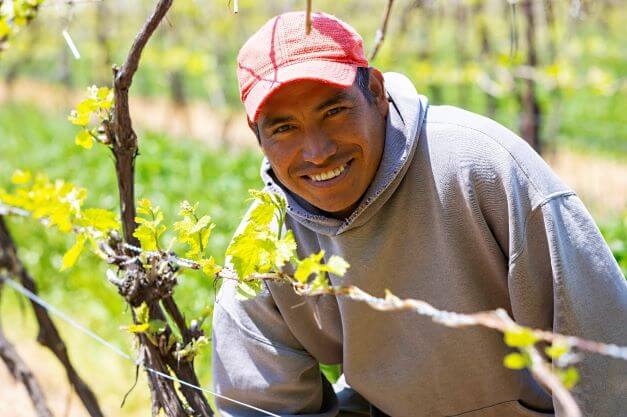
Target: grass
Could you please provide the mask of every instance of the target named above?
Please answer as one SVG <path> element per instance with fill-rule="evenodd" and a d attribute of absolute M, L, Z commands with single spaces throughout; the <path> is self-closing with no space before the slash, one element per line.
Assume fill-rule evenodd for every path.
<path fill-rule="evenodd" d="M 619 218 L 601 225 L 600 229 L 622 270 L 623 274 L 627 277 L 627 210 L 620 219 Z"/>

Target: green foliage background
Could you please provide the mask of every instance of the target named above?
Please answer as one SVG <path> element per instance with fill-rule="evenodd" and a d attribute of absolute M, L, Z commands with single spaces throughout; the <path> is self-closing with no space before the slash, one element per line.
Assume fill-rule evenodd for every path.
<path fill-rule="evenodd" d="M 540 24 L 537 34 L 541 48 L 538 86 L 540 103 L 545 112 L 543 137 L 548 148 L 570 147 L 627 165 L 627 52 L 626 9 L 611 1 L 585 2 L 587 9 L 574 16 L 570 11 L 571 1 L 554 1 L 556 20 L 553 33 Z M 387 38 L 374 67 L 406 73 L 433 104 L 455 104 L 486 115 L 489 100 L 477 81 L 482 74 L 492 77 L 500 91 L 493 118 L 517 131 L 519 110 L 513 84 L 504 75 L 522 62 L 524 48 L 524 25 L 517 21 L 519 49 L 512 51 L 509 16 L 506 1 L 486 1 L 483 11 L 470 14 L 461 28 L 456 16 L 458 4 L 471 11 L 480 1 L 425 1 L 433 6 L 405 12 L 410 0 L 395 2 Z M 204 101 L 218 111 L 242 117 L 235 76 L 235 57 L 243 41 L 268 19 L 281 11 L 303 8 L 305 2 L 240 0 L 240 14 L 234 17 L 225 1 L 176 0 L 168 19 L 148 45 L 130 95 Z M 70 8 L 63 6 L 42 8 L 37 19 L 13 39 L 11 47 L 0 55 L 0 75 L 9 89 L 15 77 L 33 78 L 82 90 L 90 84 L 110 85 L 111 63 L 121 63 L 135 34 L 155 2 L 148 0 L 109 0 L 98 3 L 79 3 Z M 211 215 L 216 225 L 209 246 L 220 264 L 227 244 L 247 205 L 248 189 L 261 186 L 258 176 L 260 153 L 250 149 L 211 148 L 191 138 L 173 138 L 157 132 L 138 130 L 141 152 L 137 161 L 137 196 L 149 198 L 164 210 L 168 223 L 174 221 L 180 200 L 200 201 L 199 213 Z M 13 170 L 22 168 L 71 181 L 90 190 L 87 204 L 117 211 L 118 197 L 110 151 L 99 145 L 87 152 L 73 143 L 76 128 L 66 121 L 68 109 L 45 113 L 36 106 L 6 102 L 0 104 L 0 187 L 7 187 Z M 108 339 L 129 348 L 130 337 L 118 328 L 131 320 L 120 298 L 103 277 L 106 266 L 92 256 L 84 256 L 73 270 L 59 272 L 62 255 L 71 244 L 71 239 L 28 220 L 9 220 L 23 258 L 45 297 Z M 383 12 L 384 0 L 340 1 L 314 1 L 314 8 L 332 13 L 354 25 L 362 33 L 368 51 Z M 214 297 L 212 283 L 198 274 L 185 272 L 175 295 L 189 318 L 193 317 Z M 621 215 L 597 220 L 623 270 L 627 273 L 627 206 Z M 4 327 L 21 327 L 18 299 L 5 289 L 2 306 Z M 84 361 L 93 342 L 69 333 L 71 352 Z M 82 55 L 80 61 L 72 58 L 60 32 L 67 28 Z M 482 57 L 478 29 L 483 25 L 489 29 L 492 52 Z M 208 382 L 208 354 L 198 366 L 203 382 Z M 117 403 L 128 386 L 116 387 L 112 402 Z M 554 33 L 557 51 L 545 46 Z M 84 365 L 97 372 L 98 365 Z"/>

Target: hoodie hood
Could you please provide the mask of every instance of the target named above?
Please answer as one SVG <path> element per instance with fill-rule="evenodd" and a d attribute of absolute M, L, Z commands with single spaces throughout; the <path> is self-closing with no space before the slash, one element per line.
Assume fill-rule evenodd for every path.
<path fill-rule="evenodd" d="M 287 214 L 293 219 L 307 228 L 317 233 L 329 236 L 337 235 L 364 224 L 378 211 L 394 192 L 403 178 L 413 158 L 419 137 L 419 133 L 425 118 L 428 103 L 426 97 L 418 94 L 410 80 L 403 75 L 396 73 L 384 73 L 385 86 L 390 103 L 386 126 L 386 134 L 382 157 L 373 181 L 367 189 L 358 206 L 347 219 L 338 219 L 327 216 L 301 199 L 286 188 L 277 180 L 267 159 L 264 157 L 261 168 L 261 176 L 268 190 L 282 194 L 286 198 L 288 205 Z"/>

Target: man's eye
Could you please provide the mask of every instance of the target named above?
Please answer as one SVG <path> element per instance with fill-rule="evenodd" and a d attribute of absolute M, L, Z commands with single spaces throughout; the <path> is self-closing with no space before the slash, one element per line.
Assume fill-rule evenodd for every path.
<path fill-rule="evenodd" d="M 292 129 L 294 127 L 291 125 L 281 125 L 273 131 L 273 134 L 282 133 Z"/>
<path fill-rule="evenodd" d="M 346 107 L 338 106 L 340 107 L 335 107 L 331 109 L 326 112 L 326 116 L 332 116 L 341 112 L 346 109 Z"/>

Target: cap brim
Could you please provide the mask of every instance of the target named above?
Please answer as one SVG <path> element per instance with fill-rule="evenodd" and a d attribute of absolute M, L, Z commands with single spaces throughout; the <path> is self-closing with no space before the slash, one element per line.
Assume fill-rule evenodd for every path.
<path fill-rule="evenodd" d="M 300 80 L 312 80 L 339 87 L 345 88 L 353 84 L 356 74 L 358 65 L 328 61 L 306 61 L 279 68 L 263 78 L 259 80 L 251 90 L 244 101 L 245 109 L 248 117 L 252 122 L 256 122 L 261 109 L 266 101 L 279 89 L 289 83 Z"/>

